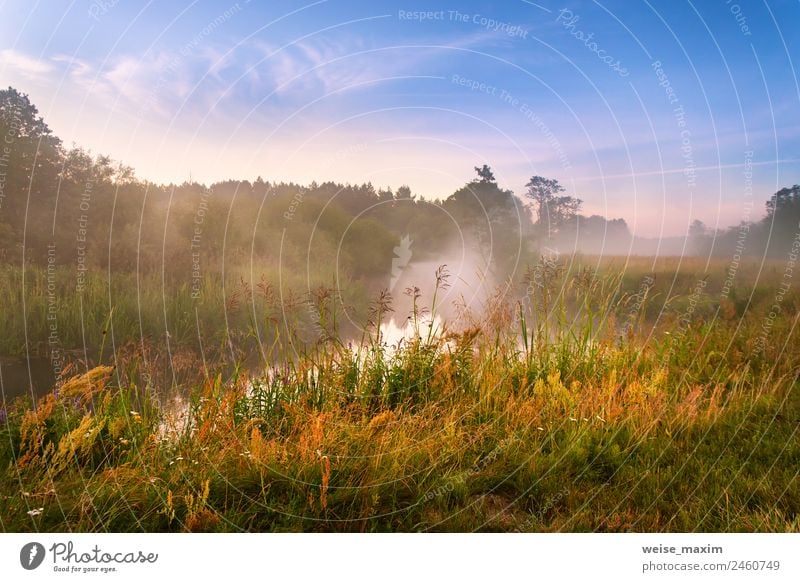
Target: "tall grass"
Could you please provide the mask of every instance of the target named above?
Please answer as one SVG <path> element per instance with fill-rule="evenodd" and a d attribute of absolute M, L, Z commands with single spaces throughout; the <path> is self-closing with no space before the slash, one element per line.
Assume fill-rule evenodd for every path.
<path fill-rule="evenodd" d="M 270 367 L 263 374 L 244 374 L 241 369 L 210 371 L 192 392 L 185 409 L 163 407 L 131 361 L 124 369 L 99 368 L 63 381 L 57 390 L 34 406 L 20 401 L 6 408 L 0 441 L 0 460 L 4 465 L 0 523 L 5 530 L 74 531 L 432 531 L 800 531 L 800 506 L 798 430 L 800 353 L 794 330 L 799 311 L 797 293 L 788 294 L 762 348 L 757 348 L 770 304 L 752 300 L 747 308 L 727 307 L 712 273 L 701 297 L 691 295 L 698 274 L 685 277 L 670 264 L 638 265 L 638 274 L 607 263 L 588 269 L 586 261 L 533 265 L 521 295 L 500 293 L 486 305 L 437 326 L 437 301 L 449 282 L 445 270 L 435 273 L 437 295 L 424 299 L 414 288 L 408 335 L 397 345 L 388 345 L 381 326 L 394 313 L 391 298 L 384 294 L 373 303 L 362 340 L 353 346 L 337 332 L 336 301 L 327 293 L 319 292 L 317 324 L 327 331 L 308 340 L 277 341 Z M 779 273 L 757 283 L 764 298 L 774 294 L 779 278 Z M 279 321 L 271 326 L 295 331 Z M 645 275 L 655 282 L 643 288 Z"/>
<path fill-rule="evenodd" d="M 113 350 L 132 342 L 163 350 L 184 348 L 209 354 L 235 351 L 235 357 L 273 342 L 278 330 L 296 334 L 299 342 L 319 335 L 317 293 L 298 292 L 310 283 L 299 276 L 280 276 L 268 269 L 254 272 L 242 266 L 228 268 L 224 280 L 220 273 L 206 272 L 196 291 L 190 281 L 175 280 L 157 273 L 140 274 L 91 272 L 80 289 L 76 286 L 75 270 L 59 267 L 49 272 L 44 268 L 26 267 L 24 280 L 20 267 L 0 265 L 0 325 L 4 331 L 0 339 L 0 356 L 19 356 L 32 353 L 45 357 L 54 347 L 80 355 L 87 351 L 95 355 L 103 342 Z M 362 286 L 355 285 L 339 293 L 338 301 L 354 305 L 363 304 L 366 291 Z M 312 289 L 324 287 L 324 281 L 311 281 Z M 357 308 L 351 315 L 360 316 Z"/>

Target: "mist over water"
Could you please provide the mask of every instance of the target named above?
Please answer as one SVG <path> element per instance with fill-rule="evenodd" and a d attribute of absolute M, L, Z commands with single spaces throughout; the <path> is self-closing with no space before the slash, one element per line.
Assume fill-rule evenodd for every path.
<path fill-rule="evenodd" d="M 421 314 L 428 316 L 433 299 L 436 294 L 435 316 L 439 319 L 449 322 L 457 320 L 465 311 L 479 312 L 494 292 L 498 283 L 491 272 L 491 265 L 477 252 L 465 247 L 461 248 L 451 247 L 433 258 L 416 261 L 410 260 L 391 281 L 392 304 L 394 311 L 391 318 L 392 325 L 402 329 L 411 318 L 414 306 L 411 292 L 415 287 L 419 289 L 420 296 L 417 307 L 424 310 Z M 441 267 L 444 276 L 437 292 L 437 272 Z"/>

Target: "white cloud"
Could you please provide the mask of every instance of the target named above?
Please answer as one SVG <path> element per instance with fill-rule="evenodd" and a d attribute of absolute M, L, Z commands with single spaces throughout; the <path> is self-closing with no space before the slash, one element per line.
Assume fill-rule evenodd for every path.
<path fill-rule="evenodd" d="M 171 116 L 170 104 L 188 94 L 187 65 L 182 57 L 172 56 L 165 52 L 138 57 L 122 55 L 102 65 L 67 55 L 55 55 L 51 61 L 66 65 L 69 78 L 75 87 L 105 101 L 106 105 L 116 104 L 115 109 L 122 113 L 127 112 L 136 117 L 152 111 L 162 116 Z"/>
<path fill-rule="evenodd" d="M 89 89 L 95 75 L 94 67 L 86 61 L 67 55 L 57 54 L 51 58 L 52 61 L 67 66 L 69 75 L 78 85 L 85 89 Z"/>
<path fill-rule="evenodd" d="M 52 65 L 47 62 L 34 57 L 31 57 L 12 49 L 4 49 L 0 51 L 0 68 L 6 73 L 15 73 L 27 79 L 38 80 L 42 78 L 53 70 Z"/>
<path fill-rule="evenodd" d="M 318 96 L 337 91 L 366 89 L 373 82 L 407 75 L 424 74 L 424 64 L 436 62 L 436 58 L 453 54 L 454 50 L 472 48 L 497 39 L 495 34 L 480 31 L 448 42 L 434 41 L 407 47 L 402 46 L 368 47 L 358 38 L 343 42 L 324 37 L 306 39 L 278 47 L 261 40 L 254 40 L 250 44 L 259 54 L 257 59 L 252 59 L 246 64 L 248 80 L 255 83 L 270 83 L 269 89 L 280 95 L 299 93 L 306 94 L 315 88 Z"/>

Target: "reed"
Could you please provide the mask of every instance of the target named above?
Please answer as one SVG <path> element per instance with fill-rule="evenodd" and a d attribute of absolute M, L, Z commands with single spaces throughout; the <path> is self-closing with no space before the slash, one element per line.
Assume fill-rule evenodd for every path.
<path fill-rule="evenodd" d="M 439 296 L 426 298 L 413 288 L 407 337 L 391 346 L 380 329 L 395 307 L 386 293 L 374 301 L 361 341 L 351 343 L 338 332 L 341 300 L 321 288 L 314 302 L 320 334 L 308 335 L 271 315 L 267 301 L 248 311 L 247 334 L 258 324 L 271 332 L 270 359 L 262 374 L 245 373 L 243 367 L 208 369 L 185 397 L 185 407 L 166 406 L 154 385 L 144 380 L 136 357 L 62 378 L 56 390 L 36 403 L 6 402 L 0 432 L 0 461 L 3 465 L 0 526 L 12 531 L 800 531 L 800 448 L 798 439 L 800 350 L 795 331 L 800 305 L 797 292 L 790 289 L 764 340 L 764 322 L 780 280 L 779 268 L 738 288 L 734 297 L 719 295 L 723 264 L 685 274 L 686 265 L 662 260 L 592 261 L 585 259 L 532 266 L 520 293 L 498 293 L 489 303 L 436 325 Z M 448 284 L 445 269 L 435 273 L 437 294 Z M 114 304 L 113 323 L 125 315 L 125 304 Z M 707 281 L 701 296 L 693 291 L 703 276 Z M 749 295 L 746 309 L 736 302 Z"/>

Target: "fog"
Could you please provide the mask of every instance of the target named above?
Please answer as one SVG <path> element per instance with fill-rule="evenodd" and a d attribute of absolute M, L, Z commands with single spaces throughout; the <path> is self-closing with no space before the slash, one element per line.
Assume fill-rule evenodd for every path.
<path fill-rule="evenodd" d="M 299 341 L 314 342 L 339 333 L 354 337 L 369 327 L 372 308 L 382 289 L 390 291 L 392 312 L 382 312 L 382 323 L 404 334 L 417 296 L 418 321 L 429 315 L 435 297 L 434 315 L 450 326 L 467 310 L 479 315 L 494 294 L 520 291 L 526 269 L 553 253 L 565 261 L 573 255 L 654 256 L 782 257 L 794 248 L 800 205 L 800 187 L 782 188 L 770 198 L 763 215 L 725 230 L 713 230 L 696 221 L 684 236 L 664 238 L 634 237 L 624 219 L 583 214 L 580 192 L 568 192 L 555 177 L 532 176 L 524 191 L 513 192 L 498 182 L 490 166 L 464 160 L 465 184 L 455 192 L 439 192 L 436 200 L 427 200 L 404 185 L 343 184 L 331 182 L 287 183 L 260 177 L 212 183 L 155 184 L 138 179 L 134 169 L 74 146 L 67 148 L 49 127 L 27 95 L 11 88 L 0 92 L 0 131 L 9 137 L 8 152 L 3 154 L 3 204 L 0 216 L 0 257 L 6 278 L 0 356 L 30 357 L 31 346 L 41 346 L 57 375 L 71 359 L 93 357 L 103 349 L 129 353 L 152 352 L 152 361 L 169 361 L 171 378 L 195 370 L 204 359 L 242 360 L 269 352 L 269 346 L 295 332 Z M 25 313 L 24 325 L 16 314 Z"/>

